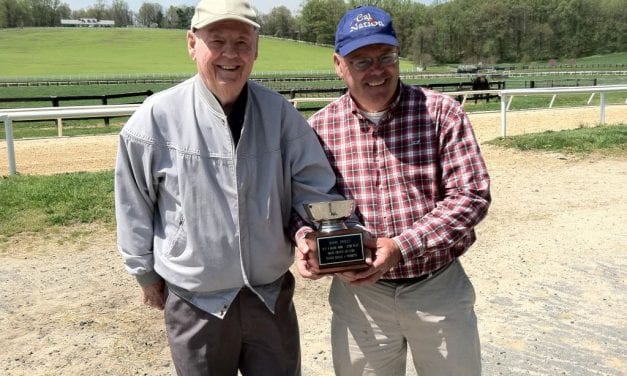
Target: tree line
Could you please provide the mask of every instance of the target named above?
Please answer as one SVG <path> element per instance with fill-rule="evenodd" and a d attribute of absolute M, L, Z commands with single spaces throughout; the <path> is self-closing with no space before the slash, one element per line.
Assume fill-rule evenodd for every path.
<path fill-rule="evenodd" d="M 61 19 L 72 19 L 91 18 L 101 20 L 113 20 L 116 27 L 127 27 L 132 26 L 188 29 L 195 8 L 191 6 L 170 6 L 166 11 L 160 3 L 143 2 L 137 12 L 130 10 L 128 3 L 123 0 L 112 0 L 109 6 L 105 0 L 94 0 L 94 4 L 84 9 L 72 10 L 69 5 L 58 0 L 0 0 L 0 28 L 39 27 L 52 27 L 61 26 Z"/>
<path fill-rule="evenodd" d="M 539 61 L 557 58 L 569 58 L 627 51 L 627 15 L 623 0 L 465 0 L 435 1 L 429 6 L 410 0 L 304 0 L 295 15 L 285 6 L 274 7 L 266 14 L 259 14 L 260 34 L 321 44 L 333 45 L 335 28 L 343 13 L 348 9 L 361 5 L 375 5 L 384 9 L 392 15 L 401 45 L 401 55 L 424 67 L 437 63 L 484 64 Z M 144 2 L 137 12 L 130 11 L 125 0 L 113 0 L 109 6 L 104 0 L 95 0 L 95 4 L 85 9 L 73 10 L 59 0 L 0 0 L 0 27 L 59 26 L 61 18 L 93 18 L 114 20 L 117 27 L 138 26 L 187 29 L 193 14 L 193 6 L 171 6 L 166 10 L 158 3 Z"/>
<path fill-rule="evenodd" d="M 366 1 L 348 0 L 304 0 L 298 14 L 293 16 L 287 7 L 275 7 L 267 14 L 261 16 L 262 34 L 285 37 L 317 43 L 333 44 L 335 28 L 344 11 L 359 5 L 374 5 L 384 9 L 391 14 L 401 45 L 401 55 L 411 59 L 419 65 L 425 67 L 435 63 L 485 64 L 540 61 L 558 58 L 570 58 L 627 51 L 627 14 L 624 0 L 467 0 L 433 1 L 431 5 L 426 5 L 410 0 L 376 0 Z"/>

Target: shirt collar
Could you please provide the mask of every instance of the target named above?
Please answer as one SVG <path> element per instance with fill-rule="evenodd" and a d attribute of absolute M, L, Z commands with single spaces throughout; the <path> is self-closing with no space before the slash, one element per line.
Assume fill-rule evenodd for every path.
<path fill-rule="evenodd" d="M 403 84 L 399 79 L 399 83 L 396 96 L 394 100 L 388 108 L 386 113 L 381 120 L 378 125 L 373 124 L 364 116 L 349 92 L 346 93 L 347 103 L 349 112 L 351 113 L 359 119 L 364 121 L 359 123 L 362 131 L 367 131 L 371 128 L 378 128 L 381 124 L 385 124 L 387 121 L 397 109 L 402 101 L 401 99 L 406 95 L 405 93 L 407 88 L 405 84 Z"/>

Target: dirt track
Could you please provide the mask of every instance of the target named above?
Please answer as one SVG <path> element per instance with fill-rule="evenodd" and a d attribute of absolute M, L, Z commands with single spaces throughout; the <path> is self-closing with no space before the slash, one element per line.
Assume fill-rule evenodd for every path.
<path fill-rule="evenodd" d="M 488 218 L 477 228 L 479 240 L 462 260 L 475 286 L 485 375 L 627 375 L 626 283 L 627 249 L 627 157 L 581 157 L 513 151 L 482 145 L 493 181 L 493 203 Z M 171 375 L 171 366 L 160 313 L 139 305 L 139 289 L 124 271 L 116 251 L 113 231 L 92 225 L 59 230 L 36 236 L 22 234 L 0 243 L 0 375 L 129 375 L 134 374 Z M 16 142 L 18 172 L 25 173 L 51 173 L 74 170 L 112 169 L 115 151 L 115 136 Z M 299 281 L 295 299 L 300 317 L 303 352 L 303 376 L 332 375 L 329 339 L 329 309 L 325 298 L 329 281 Z M 578 126 L 597 123 L 598 109 L 525 113 L 513 113 L 508 117 L 510 134 Z M 499 114 L 472 114 L 471 118 L 480 142 L 499 136 Z M 607 108 L 607 122 L 627 122 L 627 107 Z M 6 144 L 0 144 L 0 169 L 6 172 Z"/>
<path fill-rule="evenodd" d="M 117 144 L 117 136 L 107 135 L 103 136 L 63 138 L 55 138 L 32 140 L 19 140 L 15 142 L 15 148 L 17 171 L 22 174 L 48 174 L 77 171 L 96 171 L 106 169 L 113 169 Z M 599 109 L 595 107 L 527 111 L 521 112 L 510 111 L 507 117 L 507 135 L 538 132 L 548 130 L 556 130 L 596 125 L 599 121 Z M 501 136 L 500 114 L 493 112 L 469 114 L 479 141 L 486 141 Z M 606 107 L 606 122 L 609 124 L 621 122 L 627 122 L 627 106 L 623 105 Z M 0 147 L 0 175 L 8 175 L 8 164 L 6 142 L 1 142 Z"/>

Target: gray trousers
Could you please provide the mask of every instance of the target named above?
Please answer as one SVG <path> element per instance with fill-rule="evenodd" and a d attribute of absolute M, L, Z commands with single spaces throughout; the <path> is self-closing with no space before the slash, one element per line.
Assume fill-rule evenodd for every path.
<path fill-rule="evenodd" d="M 300 351 L 299 332 L 295 308 L 292 299 L 294 291 L 294 277 L 289 271 L 284 278 L 274 315 L 270 312 L 261 300 L 248 288 L 242 289 L 222 320 L 196 307 L 173 293 L 168 294 L 164 310 L 166 329 L 173 360 L 178 376 L 235 376 L 239 370 L 243 376 L 258 375 L 282 375 L 287 376 L 300 375 Z"/>
<path fill-rule="evenodd" d="M 464 271 L 460 262 L 456 260 L 449 267 L 428 279 L 419 283 L 399 284 L 380 282 L 370 286 L 352 286 L 335 277 L 330 291 L 330 303 L 333 311 L 332 326 L 332 347 L 335 372 L 339 376 L 373 375 L 382 376 L 394 376 L 405 375 L 408 344 L 411 351 L 416 371 L 421 376 L 447 375 L 479 376 L 481 372 L 480 345 L 476 317 L 474 312 L 475 294 L 473 286 Z"/>

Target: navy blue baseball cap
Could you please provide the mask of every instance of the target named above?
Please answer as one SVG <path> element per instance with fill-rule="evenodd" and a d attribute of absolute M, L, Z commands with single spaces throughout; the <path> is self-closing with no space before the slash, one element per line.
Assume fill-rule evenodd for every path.
<path fill-rule="evenodd" d="M 355 50 L 368 45 L 377 44 L 385 44 L 395 46 L 400 46 L 392 24 L 391 16 L 382 9 L 372 6 L 361 6 L 348 11 L 344 14 L 337 27 L 335 39 L 335 51 L 342 56 L 346 56 Z"/>

